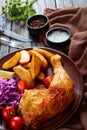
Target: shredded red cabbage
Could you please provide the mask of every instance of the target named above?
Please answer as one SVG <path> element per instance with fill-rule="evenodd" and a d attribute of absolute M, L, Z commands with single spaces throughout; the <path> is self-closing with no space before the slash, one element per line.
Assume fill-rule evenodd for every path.
<path fill-rule="evenodd" d="M 17 81 L 16 80 L 12 78 L 10 79 L 4 78 L 0 78 L 0 111 L 4 108 L 2 107 L 8 106 L 12 106 L 16 108 L 18 107 L 19 102 L 22 95 L 23 94 L 19 94 L 17 91 Z"/>
<path fill-rule="evenodd" d="M 16 80 L 12 78 L 11 79 L 5 78 L 0 78 L 0 114 L 1 114 L 2 109 L 6 106 L 13 106 L 16 110 L 18 107 L 18 106 L 20 99 L 22 95 L 23 94 L 19 94 L 17 91 L 17 80 Z M 0 115 L 0 126 L 1 124 L 2 126 L 2 120 Z"/>

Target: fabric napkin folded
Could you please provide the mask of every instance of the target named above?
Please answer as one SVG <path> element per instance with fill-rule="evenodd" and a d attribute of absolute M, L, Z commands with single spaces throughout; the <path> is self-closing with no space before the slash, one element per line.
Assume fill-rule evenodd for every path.
<path fill-rule="evenodd" d="M 50 21 L 50 28 L 57 27 L 64 27 L 70 30 L 71 34 L 71 40 L 70 44 L 68 48 L 68 52 L 67 54 L 74 62 L 78 67 L 83 77 L 84 85 L 85 89 L 84 91 L 84 95 L 82 103 L 78 111 L 77 112 L 67 124 L 58 129 L 59 130 L 87 130 L 87 7 L 81 7 L 77 8 L 73 8 L 55 9 L 51 9 L 47 8 L 44 12 L 44 14 L 48 16 Z M 46 40 L 45 35 L 41 35 L 43 36 L 40 36 L 40 41 L 46 46 L 48 46 L 48 44 Z"/>

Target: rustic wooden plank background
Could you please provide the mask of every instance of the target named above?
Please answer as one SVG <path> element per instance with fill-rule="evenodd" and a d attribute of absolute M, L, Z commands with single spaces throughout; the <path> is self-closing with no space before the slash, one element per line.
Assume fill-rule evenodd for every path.
<path fill-rule="evenodd" d="M 63 8 L 72 7 L 76 7 L 87 6 L 87 0 L 37 0 L 37 1 L 33 6 L 37 13 L 38 14 L 43 14 L 45 8 Z M 30 36 L 26 26 L 26 24 L 25 24 L 22 22 L 21 22 L 18 24 L 14 23 L 16 22 L 11 23 L 10 21 L 7 21 L 5 17 L 2 19 L 0 18 L 0 27 L 3 27 L 9 30 L 11 30 L 23 36 L 30 38 Z M 7 47 L 9 46 L 3 45 L 0 43 L 0 58 L 11 52 L 15 50 L 17 50 L 17 48 Z M 29 42 L 28 45 L 30 47 L 35 46 L 39 46 L 40 44 L 40 43 L 33 41 L 34 42 Z M 0 0 L 0 16 L 1 18 L 1 7 L 5 4 L 5 0 Z M 10 39 L 6 37 L 6 38 L 10 40 Z"/>

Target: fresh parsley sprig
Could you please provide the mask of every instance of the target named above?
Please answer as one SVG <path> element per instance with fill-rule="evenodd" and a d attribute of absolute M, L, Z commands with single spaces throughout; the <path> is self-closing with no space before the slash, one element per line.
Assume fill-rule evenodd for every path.
<path fill-rule="evenodd" d="M 5 6 L 2 7 L 2 14 L 8 15 L 7 16 L 7 18 L 12 21 L 18 21 L 25 20 L 30 16 L 34 15 L 36 13 L 35 9 L 33 9 L 32 5 L 38 0 L 32 0 L 30 1 L 26 0 L 25 2 L 21 2 L 21 0 L 11 0 L 7 1 L 7 0 L 5 2 Z"/>

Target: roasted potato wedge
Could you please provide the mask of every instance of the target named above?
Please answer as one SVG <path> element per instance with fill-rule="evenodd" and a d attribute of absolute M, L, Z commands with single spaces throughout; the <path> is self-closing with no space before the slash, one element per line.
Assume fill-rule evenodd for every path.
<path fill-rule="evenodd" d="M 42 65 L 42 61 L 40 59 L 37 55 L 33 55 L 32 57 L 31 64 L 31 69 L 30 67 L 32 78 L 34 79 L 39 75 Z"/>
<path fill-rule="evenodd" d="M 41 71 L 37 77 L 39 80 L 43 80 L 45 78 L 45 74 L 42 72 Z"/>
<path fill-rule="evenodd" d="M 32 49 L 39 53 L 43 55 L 43 56 L 49 60 L 51 56 L 55 55 L 54 54 L 44 49 L 36 48 L 36 47 Z"/>
<path fill-rule="evenodd" d="M 27 83 L 29 89 L 34 88 L 34 80 L 32 78 L 30 71 L 21 66 L 18 65 L 18 66 L 13 67 L 13 71 L 17 74 L 19 78 Z"/>
<path fill-rule="evenodd" d="M 27 50 L 21 50 L 20 52 L 21 56 L 19 62 L 20 64 L 24 64 L 29 62 L 30 60 L 30 56 Z"/>
<path fill-rule="evenodd" d="M 29 53 L 31 56 L 36 55 L 42 62 L 42 69 L 45 70 L 47 69 L 48 63 L 44 56 L 34 50 L 30 50 Z"/>
<path fill-rule="evenodd" d="M 16 54 L 11 58 L 3 64 L 2 68 L 5 69 L 10 69 L 16 65 L 17 65 L 18 61 L 19 63 L 20 57 L 20 52 L 16 52 Z"/>
<path fill-rule="evenodd" d="M 25 67 L 23 68 L 30 69 L 31 65 L 31 62 L 27 63 L 26 63 L 21 66 Z"/>
<path fill-rule="evenodd" d="M 42 90 L 47 88 L 43 85 L 45 84 L 39 84 L 34 88 Z"/>

